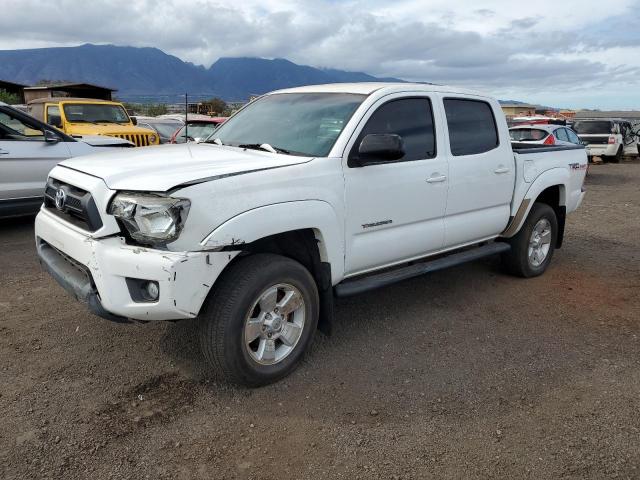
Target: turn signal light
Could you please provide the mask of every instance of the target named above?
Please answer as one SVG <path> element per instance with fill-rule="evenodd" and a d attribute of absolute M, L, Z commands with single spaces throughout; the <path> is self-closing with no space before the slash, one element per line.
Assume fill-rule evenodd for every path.
<path fill-rule="evenodd" d="M 614 144 L 616 140 L 615 137 L 616 136 L 610 136 L 608 140 L 609 145 L 610 144 Z"/>
<path fill-rule="evenodd" d="M 551 134 L 547 136 L 543 143 L 545 145 L 555 145 L 555 139 L 553 135 L 554 134 Z"/>

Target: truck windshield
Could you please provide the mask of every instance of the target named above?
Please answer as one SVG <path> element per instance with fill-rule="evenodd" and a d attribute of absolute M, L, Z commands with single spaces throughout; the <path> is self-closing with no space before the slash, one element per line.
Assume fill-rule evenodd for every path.
<path fill-rule="evenodd" d="M 613 126 L 612 122 L 606 121 L 579 121 L 574 124 L 573 128 L 577 133 L 582 134 L 610 134 Z"/>
<path fill-rule="evenodd" d="M 130 123 L 129 117 L 123 107 L 119 105 L 103 104 L 86 104 L 74 103 L 72 104 L 65 104 L 63 108 L 67 121 L 74 123 Z"/>
<path fill-rule="evenodd" d="M 365 95 L 341 93 L 283 93 L 268 95 L 256 100 L 232 117 L 215 131 L 208 141 L 219 140 L 225 145 L 235 146 L 268 144 L 277 150 L 305 156 L 327 156 L 344 127 L 356 109 L 364 101 Z"/>

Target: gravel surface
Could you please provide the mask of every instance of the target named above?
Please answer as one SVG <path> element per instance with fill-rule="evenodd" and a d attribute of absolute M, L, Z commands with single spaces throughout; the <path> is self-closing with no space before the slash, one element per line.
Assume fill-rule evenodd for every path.
<path fill-rule="evenodd" d="M 568 221 L 565 243 L 545 275 L 528 281 L 503 275 L 495 258 L 473 263 L 337 302 L 335 332 L 331 338 L 319 334 L 303 365 L 290 377 L 271 387 L 249 390 L 218 384 L 208 378 L 196 339 L 195 322 L 117 325 L 90 315 L 38 268 L 34 249 L 32 219 L 0 222 L 0 478 L 110 479 L 309 478 L 383 479 L 402 478 L 640 478 L 640 162 L 591 166 L 585 203 Z"/>

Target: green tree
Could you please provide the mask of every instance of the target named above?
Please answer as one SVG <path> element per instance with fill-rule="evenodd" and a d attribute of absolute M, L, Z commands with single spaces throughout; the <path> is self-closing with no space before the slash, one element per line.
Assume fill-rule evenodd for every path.
<path fill-rule="evenodd" d="M 203 101 L 202 103 L 207 109 L 208 113 L 222 116 L 226 114 L 229 109 L 227 104 L 223 99 L 216 97 L 211 98 L 211 99 Z"/>
<path fill-rule="evenodd" d="M 9 104 L 18 104 L 20 103 L 20 99 L 18 95 L 9 92 L 3 89 L 0 89 L 0 102 L 3 102 Z"/>

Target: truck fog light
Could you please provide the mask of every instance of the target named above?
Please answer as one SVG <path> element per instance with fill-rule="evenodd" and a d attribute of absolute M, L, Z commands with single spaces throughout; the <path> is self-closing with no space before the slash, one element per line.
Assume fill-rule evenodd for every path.
<path fill-rule="evenodd" d="M 158 282 L 152 281 L 148 281 L 143 284 L 143 296 L 149 300 L 154 301 L 158 299 L 159 295 L 159 287 Z"/>

